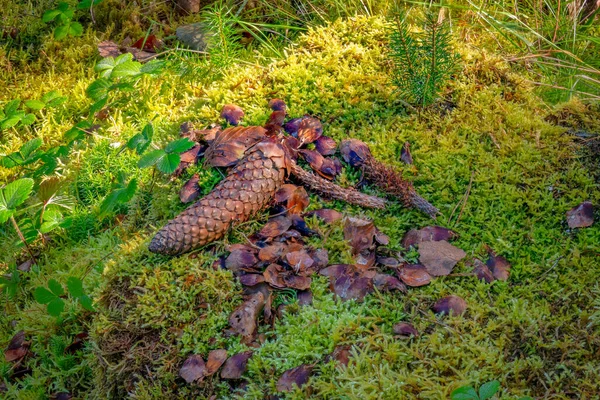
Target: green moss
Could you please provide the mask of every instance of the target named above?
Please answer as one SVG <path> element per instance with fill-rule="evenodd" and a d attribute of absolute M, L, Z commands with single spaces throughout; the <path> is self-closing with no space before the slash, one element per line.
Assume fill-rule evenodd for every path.
<path fill-rule="evenodd" d="M 27 360 L 33 375 L 12 382 L 9 363 L 0 362 L 0 372 L 8 387 L 7 397 L 42 397 L 66 389 L 80 397 L 119 398 L 126 394 L 146 398 L 234 397 L 227 384 L 211 378 L 202 386 L 187 386 L 176 374 L 188 353 L 206 354 L 212 349 L 227 348 L 230 355 L 246 349 L 237 338 L 223 336 L 229 313 L 241 302 L 240 289 L 228 272 L 210 268 L 226 242 L 241 242 L 263 223 L 267 214 L 237 228 L 218 245 L 174 260 L 147 252 L 148 237 L 167 220 L 186 207 L 178 201 L 178 189 L 195 171 L 200 174 L 204 194 L 221 178 L 217 171 L 200 166 L 175 179 L 135 168 L 136 156 L 111 147 L 111 143 L 123 143 L 152 119 L 159 144 L 178 137 L 178 124 L 191 119 L 200 127 L 217 121 L 223 103 L 237 103 L 246 111 L 245 124 L 263 123 L 268 116 L 267 99 L 281 96 L 288 104 L 291 117 L 311 113 L 322 119 L 326 134 L 340 140 L 351 136 L 368 142 L 377 158 L 402 169 L 421 194 L 442 210 L 438 223 L 451 227 L 461 235 L 456 244 L 473 257 L 484 257 L 486 244 L 513 264 L 510 282 L 482 283 L 471 277 L 454 276 L 436 279 L 431 285 L 409 290 L 407 295 L 375 293 L 361 303 L 335 301 L 324 278 L 313 280 L 314 306 L 299 307 L 289 295 L 279 295 L 277 303 L 291 303 L 285 316 L 272 327 L 260 327 L 267 339 L 249 362 L 247 392 L 234 394 L 257 399 L 273 393 L 280 373 L 301 363 L 318 363 L 309 388 L 290 393 L 289 398 L 448 398 L 453 388 L 500 379 L 503 397 L 593 398 L 599 391 L 597 353 L 600 343 L 598 265 L 599 224 L 583 230 L 567 230 L 564 212 L 584 200 L 600 201 L 598 185 L 581 159 L 567 129 L 592 129 L 600 118 L 599 109 L 574 102 L 554 108 L 544 105 L 523 78 L 529 73 L 507 65 L 501 57 L 466 41 L 456 44 L 464 66 L 446 89 L 451 108 L 432 107 L 416 114 L 406 109 L 389 83 L 386 57 L 387 23 L 381 18 L 359 17 L 312 29 L 287 51 L 287 57 L 262 67 L 237 65 L 212 84 L 189 84 L 171 70 L 155 80 L 144 80 L 130 105 L 113 109 L 89 144 L 78 149 L 64 167 L 73 192 L 87 207 L 76 211 L 76 230 L 56 233 L 35 271 L 26 273 L 16 301 L 6 303 L 0 331 L 1 342 L 6 344 L 18 329 L 26 329 L 36 355 Z M 93 77 L 89 69 L 94 39 L 89 35 L 69 44 L 46 44 L 50 57 L 81 55 L 71 64 L 40 75 L 15 74 L 24 79 L 19 89 L 9 82 L 6 98 L 32 98 L 52 88 L 70 87 L 69 104 L 43 115 L 35 131 L 49 146 L 61 143 L 61 134 L 77 122 L 89 104 L 83 91 Z M 72 275 L 84 276 L 85 288 L 94 294 L 98 311 L 89 315 L 73 302 L 59 323 L 32 299 L 31 290 L 53 278 L 63 283 Z M 432 224 L 425 216 L 395 204 L 380 212 L 312 197 L 311 209 L 327 207 L 370 218 L 390 237 L 390 249 L 401 250 L 400 241 L 406 230 Z M 140 191 L 122 212 L 127 214 L 121 226 L 110 220 L 95 223 L 91 210 L 109 190 L 118 169 L 140 178 Z M 328 248 L 331 262 L 351 262 L 340 223 L 329 226 L 311 220 L 323 239 L 310 239 L 311 246 Z M 465 317 L 437 318 L 429 309 L 438 298 L 451 294 L 462 296 L 470 305 Z M 353 346 L 350 366 L 341 369 L 319 361 L 341 343 Z M 392 325 L 402 320 L 412 322 L 422 335 L 408 342 L 392 337 Z M 59 351 L 85 328 L 93 337 L 82 351 L 69 358 Z M 410 141 L 415 167 L 405 167 L 398 159 L 403 142 Z M 15 149 L 35 132 L 26 128 L 6 141 L 5 147 Z M 357 183 L 360 173 L 349 170 L 338 179 L 344 184 Z M 473 179 L 467 204 L 453 211 Z M 7 249 L 0 260 L 6 264 L 15 256 Z M 457 273 L 471 272 L 467 264 L 459 263 Z M 13 171 L 1 169 L 0 177 L 6 179 Z M 416 262 L 415 251 L 403 255 Z"/>

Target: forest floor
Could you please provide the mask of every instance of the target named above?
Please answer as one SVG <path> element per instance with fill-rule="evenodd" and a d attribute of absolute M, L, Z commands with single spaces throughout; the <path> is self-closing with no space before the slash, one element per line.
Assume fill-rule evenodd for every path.
<path fill-rule="evenodd" d="M 387 57 L 388 25 L 384 18 L 357 16 L 307 30 L 280 56 L 232 66 L 210 82 L 174 67 L 185 64 L 190 72 L 204 63 L 201 56 L 171 57 L 162 73 L 142 78 L 121 104 L 89 117 L 88 85 L 97 78 L 98 42 L 107 36 L 87 27 L 82 36 L 58 42 L 30 10 L 22 20 L 24 35 L 41 35 L 34 54 L 27 48 L 0 47 L 0 105 L 14 99 L 36 99 L 55 89 L 68 98 L 62 105 L 37 112 L 35 125 L 0 131 L 0 153 L 12 153 L 33 137 L 43 138 L 43 149 L 63 144 L 63 134 L 84 118 L 99 126 L 62 159 L 55 173 L 64 181 L 64 192 L 76 198 L 71 227 L 53 231 L 33 245 L 38 264 L 20 273 L 14 297 L 3 291 L 0 319 L 0 344 L 6 349 L 16 333 L 24 330 L 28 353 L 17 362 L 0 359 L 0 397 L 11 399 L 63 398 L 66 392 L 74 398 L 136 398 L 140 399 L 229 397 L 264 398 L 277 393 L 277 381 L 284 371 L 302 364 L 316 364 L 307 385 L 279 395 L 292 398 L 398 399 L 403 398 L 446 399 L 458 387 L 500 380 L 500 398 L 597 398 L 600 391 L 600 224 L 573 230 L 566 225 L 566 211 L 587 200 L 600 205 L 596 149 L 583 145 L 576 132 L 598 133 L 600 108 L 576 100 L 548 106 L 529 82 L 528 69 L 507 63 L 494 49 L 493 42 L 457 25 L 455 49 L 461 57 L 461 69 L 446 86 L 443 104 L 417 111 L 407 107 L 390 84 Z M 211 377 L 198 384 L 187 384 L 178 374 L 189 354 L 207 356 L 210 350 L 226 349 L 229 356 L 250 349 L 238 336 L 225 335 L 230 313 L 242 302 L 241 286 L 229 271 L 211 267 L 229 244 L 241 242 L 266 222 L 268 213 L 260 214 L 255 222 L 240 225 L 213 247 L 174 258 L 149 253 L 148 245 L 156 230 L 187 207 L 178 199 L 181 186 L 196 172 L 205 194 L 222 178 L 218 170 L 197 165 L 175 178 L 137 167 L 138 155 L 119 148 L 152 120 L 157 143 L 178 139 L 180 124 L 190 121 L 200 129 L 218 122 L 222 106 L 231 102 L 245 109 L 243 125 L 263 125 L 269 116 L 268 101 L 273 98 L 285 99 L 290 117 L 310 114 L 322 120 L 324 133 L 338 141 L 351 137 L 367 142 L 376 158 L 402 170 L 423 197 L 440 209 L 438 221 L 394 203 L 384 210 L 371 210 L 311 195 L 309 209 L 332 208 L 347 215 L 371 219 L 390 239 L 389 248 L 416 264 L 420 254 L 401 246 L 406 231 L 436 224 L 452 229 L 460 236 L 452 243 L 468 253 L 449 276 L 436 278 L 427 286 L 408 289 L 407 293 L 375 291 L 361 302 L 336 300 L 326 277 L 313 277 L 311 305 L 300 307 L 293 293 L 278 292 L 274 304 L 287 304 L 287 311 L 271 325 L 260 324 L 261 341 L 249 361 L 243 385 Z M 82 280 L 84 290 L 94 301 L 94 311 L 86 310 L 70 296 L 63 296 L 67 307 L 57 319 L 34 299 L 33 292 L 53 279 L 64 285 L 71 276 Z M 343 224 L 308 219 L 309 226 L 321 234 L 309 244 L 329 250 L 329 264 L 348 262 L 349 248 L 343 239 Z M 121 172 L 137 179 L 139 190 L 129 203 L 100 218 L 98 208 Z M 471 275 L 474 259 L 487 260 L 488 247 L 511 263 L 510 279 L 489 284 Z M 0 227 L 0 271 L 5 273 L 28 258 L 10 223 Z M 438 316 L 430 309 L 437 300 L 448 295 L 461 296 L 469 307 L 464 315 Z M 323 359 L 339 345 L 350 345 L 350 362 L 344 367 Z M 392 326 L 403 321 L 411 323 L 421 335 L 408 340 L 395 337 Z M 414 166 L 402 165 L 398 156 L 405 141 L 410 143 Z M 344 172 L 336 181 L 345 186 L 357 183 L 360 173 Z M 0 167 L 0 183 L 12 182 L 18 170 Z M 117 29 L 144 37 L 129 17 Z"/>

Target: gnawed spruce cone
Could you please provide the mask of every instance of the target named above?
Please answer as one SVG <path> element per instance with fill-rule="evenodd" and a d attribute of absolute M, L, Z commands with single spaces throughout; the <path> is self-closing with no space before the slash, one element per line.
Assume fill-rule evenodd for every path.
<path fill-rule="evenodd" d="M 247 154 L 227 176 L 224 180 L 220 183 L 206 196 L 191 206 L 161 229 L 152 240 L 149 246 L 149 251 L 170 255 L 177 255 L 205 245 L 224 236 L 232 224 L 247 221 L 252 215 L 265 208 L 271 201 L 275 193 L 282 185 L 287 175 L 290 161 L 281 145 L 273 141 L 265 140 L 252 147 Z"/>

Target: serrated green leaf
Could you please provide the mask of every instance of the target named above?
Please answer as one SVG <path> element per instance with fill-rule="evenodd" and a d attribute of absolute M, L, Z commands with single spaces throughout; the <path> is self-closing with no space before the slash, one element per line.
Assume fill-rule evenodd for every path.
<path fill-rule="evenodd" d="M 111 57 L 107 57 L 98 62 L 94 68 L 96 72 L 99 72 L 101 77 L 103 77 L 108 78 L 110 75 L 115 65 L 115 60 Z"/>
<path fill-rule="evenodd" d="M 7 117 L 16 112 L 22 100 L 18 99 L 14 99 L 5 104 L 4 109 L 4 113 L 5 113 Z"/>
<path fill-rule="evenodd" d="M 162 172 L 167 174 L 171 174 L 176 170 L 179 165 L 181 160 L 179 154 L 170 153 L 165 155 L 166 156 L 157 161 L 157 168 Z"/>
<path fill-rule="evenodd" d="M 78 298 L 78 299 L 83 308 L 89 311 L 96 311 L 93 305 L 93 301 L 92 300 L 89 296 L 85 295 L 82 296 Z"/>
<path fill-rule="evenodd" d="M 476 391 L 475 390 L 472 386 L 463 386 L 452 391 L 451 396 L 451 400 L 479 400 L 479 398 Z"/>
<path fill-rule="evenodd" d="M 62 213 L 55 209 L 47 209 L 43 215 L 43 221 L 44 221 L 40 227 L 40 233 L 47 233 L 58 227 L 63 218 Z"/>
<path fill-rule="evenodd" d="M 47 107 L 53 108 L 58 106 L 66 102 L 67 101 L 67 97 L 65 96 L 60 96 L 48 101 L 46 104 Z"/>
<path fill-rule="evenodd" d="M 83 288 L 82 280 L 78 278 L 74 277 L 69 277 L 67 281 L 67 287 L 69 292 L 73 297 L 77 298 L 85 295 Z"/>
<path fill-rule="evenodd" d="M 58 5 L 57 9 L 63 12 L 67 11 L 69 8 L 69 4 L 66 2 L 60 2 Z"/>
<path fill-rule="evenodd" d="M 90 84 L 86 90 L 86 95 L 96 102 L 107 98 L 110 86 L 110 82 L 105 78 L 99 78 Z"/>
<path fill-rule="evenodd" d="M 34 298 L 38 303 L 43 304 L 48 304 L 53 300 L 58 297 L 55 295 L 47 289 L 43 287 L 37 287 L 34 291 Z"/>
<path fill-rule="evenodd" d="M 60 96 L 60 94 L 58 91 L 54 90 L 49 92 L 48 92 L 42 96 L 41 101 L 45 103 L 47 103 L 52 100 Z"/>
<path fill-rule="evenodd" d="M 124 53 L 116 57 L 115 61 L 115 65 L 125 63 L 133 60 L 133 55 L 130 53 Z"/>
<path fill-rule="evenodd" d="M 178 154 L 182 153 L 192 148 L 196 144 L 188 138 L 182 138 L 168 143 L 164 150 L 166 153 L 171 154 L 171 153 Z"/>
<path fill-rule="evenodd" d="M 137 190 L 137 179 L 133 178 L 128 184 L 119 194 L 118 200 L 120 203 L 124 203 L 128 202 L 132 199 L 135 194 Z"/>
<path fill-rule="evenodd" d="M 30 125 L 34 123 L 36 119 L 35 115 L 31 113 L 27 114 L 21 119 L 21 124 L 24 125 Z"/>
<path fill-rule="evenodd" d="M 15 115 L 13 114 L 8 117 L 3 121 L 1 122 L 0 127 L 3 130 L 13 127 L 19 123 L 23 117 L 23 115 Z"/>
<path fill-rule="evenodd" d="M 140 72 L 144 74 L 154 75 L 160 73 L 163 69 L 165 65 L 165 62 L 161 60 L 156 60 L 156 59 L 148 62 L 144 64 L 141 68 Z"/>
<path fill-rule="evenodd" d="M 33 99 L 35 100 L 29 100 L 25 101 L 25 105 L 30 108 L 34 110 L 39 110 L 43 109 L 46 105 L 43 101 Z"/>
<path fill-rule="evenodd" d="M 64 301 L 60 298 L 59 299 L 58 297 L 53 300 L 47 305 L 47 310 L 48 314 L 55 317 L 59 317 L 60 315 L 64 310 L 65 305 Z"/>
<path fill-rule="evenodd" d="M 0 196 L 0 205 L 4 206 L 7 209 L 15 209 L 27 199 L 31 192 L 34 183 L 33 179 L 27 178 L 22 178 L 11 183 L 7 185 L 2 191 L 2 196 Z"/>
<path fill-rule="evenodd" d="M 41 138 L 35 138 L 27 142 L 21 147 L 19 151 L 24 159 L 28 159 L 32 155 L 34 151 L 38 149 L 42 144 L 43 143 Z"/>
<path fill-rule="evenodd" d="M 138 167 L 142 168 L 146 168 L 151 166 L 157 163 L 158 161 L 166 156 L 166 154 L 164 150 L 158 149 L 150 152 L 146 153 L 142 156 L 138 162 Z"/>
<path fill-rule="evenodd" d="M 53 293 L 57 296 L 61 296 L 64 295 L 64 289 L 60 283 L 54 279 L 50 279 L 48 282 L 48 287 L 52 293 Z"/>
<path fill-rule="evenodd" d="M 82 25 L 78 22 L 72 22 L 69 26 L 69 34 L 72 36 L 81 36 L 83 33 L 83 29 Z"/>
<path fill-rule="evenodd" d="M 42 17 L 42 21 L 45 23 L 48 23 L 52 21 L 60 14 L 61 14 L 61 11 L 57 9 L 53 9 L 55 10 L 48 10 L 44 13 Z"/>
<path fill-rule="evenodd" d="M 479 389 L 479 399 L 482 400 L 487 400 L 493 397 L 498 391 L 500 387 L 500 382 L 497 380 L 493 380 L 482 385 Z"/>
<path fill-rule="evenodd" d="M 64 133 L 63 138 L 68 141 L 79 140 L 85 137 L 85 132 L 83 131 L 89 130 L 92 126 L 91 122 L 85 121 L 81 121 L 76 123 L 73 127 Z"/>
<path fill-rule="evenodd" d="M 82 9 L 88 9 L 95 5 L 99 4 L 102 0 L 83 0 L 78 3 L 77 8 Z"/>
<path fill-rule="evenodd" d="M 108 97 L 106 97 L 92 104 L 92 106 L 90 106 L 90 113 L 95 113 L 103 109 L 106 104 L 108 101 Z"/>
<path fill-rule="evenodd" d="M 55 28 L 54 33 L 54 37 L 56 40 L 60 40 L 64 39 L 67 35 L 69 31 L 69 24 L 65 24 L 67 25 L 60 25 Z M 65 14 L 60 14 L 61 16 Z"/>
<path fill-rule="evenodd" d="M 134 76 L 140 74 L 141 65 L 139 62 L 133 61 L 127 61 L 122 63 L 117 64 L 113 69 L 110 76 L 112 78 L 118 78 Z"/>
<path fill-rule="evenodd" d="M 19 284 L 21 279 L 20 278 L 20 272 L 17 268 L 16 264 L 12 264 L 10 271 L 10 278 L 6 278 L 6 277 L 0 274 L 0 285 L 2 285 L 2 292 L 6 294 L 9 299 L 14 299 L 17 293 Z"/>

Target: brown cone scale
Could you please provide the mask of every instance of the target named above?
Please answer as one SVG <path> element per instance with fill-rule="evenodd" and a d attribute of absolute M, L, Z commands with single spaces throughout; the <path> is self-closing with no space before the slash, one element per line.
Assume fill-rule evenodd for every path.
<path fill-rule="evenodd" d="M 230 172 L 225 179 L 216 186 L 209 194 L 191 206 L 161 229 L 152 240 L 149 246 L 150 251 L 167 255 L 178 255 L 202 246 L 223 237 L 231 226 L 246 221 L 253 215 L 268 206 L 277 190 L 282 186 L 287 175 L 290 161 L 280 144 L 267 140 L 259 143 L 250 149 L 244 157 Z"/>

